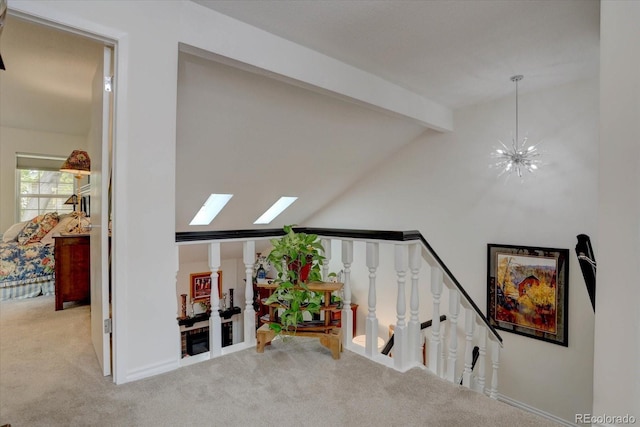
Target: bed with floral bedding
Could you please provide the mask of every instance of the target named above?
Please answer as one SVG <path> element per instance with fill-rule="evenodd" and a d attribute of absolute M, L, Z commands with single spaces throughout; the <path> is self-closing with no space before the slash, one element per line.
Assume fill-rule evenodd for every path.
<path fill-rule="evenodd" d="M 0 301 L 17 298 L 28 298 L 43 295 L 53 295 L 55 291 L 54 280 L 54 241 L 53 236 L 68 231 L 73 219 L 70 215 L 59 216 L 55 212 L 37 216 L 31 220 L 15 224 L 3 233 L 0 245 Z"/>
<path fill-rule="evenodd" d="M 16 298 L 27 298 L 42 295 L 54 295 L 54 247 L 40 242 L 22 245 L 17 242 L 1 242 L 0 247 L 0 300 L 4 300 Z"/>

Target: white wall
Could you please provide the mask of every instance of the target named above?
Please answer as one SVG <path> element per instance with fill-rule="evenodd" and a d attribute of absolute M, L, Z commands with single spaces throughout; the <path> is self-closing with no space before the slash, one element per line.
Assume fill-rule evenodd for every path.
<path fill-rule="evenodd" d="M 640 30 L 640 2 L 601 1 L 600 145 L 599 220 L 598 268 L 597 277 L 593 414 L 597 416 L 631 414 L 640 422 L 640 312 L 637 305 L 640 300 L 640 168 Z"/>
<path fill-rule="evenodd" d="M 178 36 L 181 2 L 159 2 L 151 7 L 145 2 L 59 1 L 11 1 L 10 9 L 66 25 L 116 41 L 116 114 L 115 118 L 113 242 L 114 252 L 114 380 L 119 383 L 135 380 L 179 367 L 180 350 L 178 326 L 176 320 L 176 278 L 177 264 L 174 229 L 175 219 L 175 155 Z"/>
<path fill-rule="evenodd" d="M 307 221 L 305 225 L 402 230 L 417 229 L 424 235 L 480 308 L 486 308 L 487 243 L 498 243 L 571 249 L 569 291 L 569 348 L 503 332 L 504 349 L 500 367 L 500 392 L 506 396 L 567 420 L 574 420 L 574 413 L 591 411 L 594 316 L 583 279 L 573 251 L 578 233 L 591 235 L 597 253 L 596 223 L 597 191 L 598 81 L 578 82 L 542 92 L 520 95 L 520 132 L 534 141 L 542 140 L 546 164 L 536 176 L 522 183 L 512 179 L 507 182 L 496 177 L 497 171 L 488 168 L 490 152 L 499 138 L 508 142 L 514 127 L 514 98 L 462 109 L 454 114 L 455 132 L 436 135 L 426 134 L 383 164 L 324 211 Z"/>
<path fill-rule="evenodd" d="M 16 153 L 26 153 L 33 154 L 54 155 L 66 158 L 74 149 L 86 148 L 87 144 L 86 137 L 75 135 L 62 134 L 7 127 L 0 127 L 0 202 L 0 233 L 5 231 L 16 219 Z"/>
<path fill-rule="evenodd" d="M 425 234 L 481 307 L 484 300 L 486 245 L 489 241 L 573 248 L 577 233 L 588 233 L 595 239 L 596 151 L 594 137 L 597 133 L 596 96 L 593 83 L 569 86 L 534 96 L 523 97 L 521 128 L 526 129 L 524 120 L 531 120 L 532 136 L 546 139 L 552 161 L 533 183 L 502 185 L 485 168 L 486 154 L 495 138 L 507 138 L 511 127 L 512 105 L 510 100 L 458 112 L 456 133 L 416 142 L 348 194 L 353 200 L 339 199 L 331 210 L 317 217 L 316 225 L 388 228 L 418 228 Z M 224 46 L 248 56 L 247 42 L 240 47 L 233 43 L 238 24 L 218 38 L 215 25 L 191 25 L 199 11 L 192 2 L 156 2 L 151 9 L 145 2 L 13 1 L 9 8 L 115 39 L 118 43 L 118 68 L 114 186 L 115 342 L 116 364 L 113 378 L 122 383 L 178 367 L 175 278 L 178 267 L 174 241 L 175 207 L 175 135 L 178 27 L 191 28 L 189 43 L 203 48 L 193 38 Z M 513 348 L 516 355 L 502 364 L 502 391 L 514 398 L 569 419 L 575 411 L 590 410 L 593 315 L 589 313 L 589 302 L 576 262 L 572 260 L 570 288 L 570 332 L 568 349 L 504 333 L 507 353 Z M 627 381 L 633 370 L 629 369 L 611 379 L 605 372 L 605 391 L 615 389 L 618 381 Z M 398 201 L 399 213 L 387 216 L 380 207 Z M 596 407 L 612 408 L 614 397 L 609 397 Z M 638 84 L 632 78 L 617 84 Z M 601 191 L 617 192 L 617 187 L 607 187 Z M 535 109 L 524 104 L 527 97 Z M 142 165 L 133 159 L 144 158 Z"/>

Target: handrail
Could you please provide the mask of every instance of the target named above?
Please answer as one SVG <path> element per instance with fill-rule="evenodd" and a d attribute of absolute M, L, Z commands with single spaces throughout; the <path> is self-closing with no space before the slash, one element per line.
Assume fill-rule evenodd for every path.
<path fill-rule="evenodd" d="M 324 228 L 294 227 L 294 231 L 310 234 L 316 234 L 328 237 L 347 238 L 361 240 L 409 241 L 414 240 L 418 240 L 423 236 L 417 231 L 393 231 L 371 230 L 340 229 Z M 277 229 L 256 229 L 234 230 L 201 231 L 189 232 L 176 232 L 176 242 L 180 243 L 197 241 L 216 240 L 244 239 L 274 237 L 285 235 L 284 229 L 279 228 Z"/>
<path fill-rule="evenodd" d="M 388 355 L 394 345 L 394 340 L 395 332 L 389 339 L 385 345 L 386 346 L 382 349 L 381 354 L 386 355 Z M 428 328 L 432 326 L 432 320 L 433 319 L 420 323 L 420 330 L 422 330 Z M 446 320 L 446 315 L 441 315 L 440 318 L 440 322 L 442 322 Z"/>
<path fill-rule="evenodd" d="M 485 315 L 478 307 L 455 277 L 419 231 L 415 230 L 405 231 L 371 230 L 345 229 L 302 227 L 294 227 L 294 231 L 310 234 L 317 234 L 324 237 L 346 238 L 357 240 L 374 240 L 407 242 L 415 240 L 419 240 L 430 253 L 438 264 L 463 296 L 469 303 L 496 339 L 502 344 L 503 340 L 496 330 L 489 322 Z M 184 232 L 176 232 L 176 243 L 182 243 L 217 240 L 235 240 L 276 237 L 286 234 L 282 228 L 277 229 L 255 229 L 208 231 Z"/>
<path fill-rule="evenodd" d="M 470 297 L 462 286 L 448 268 L 433 249 L 422 235 L 420 235 L 421 241 L 425 245 L 427 249 L 433 256 L 436 261 L 450 278 L 454 284 L 463 295 L 467 301 L 471 304 L 473 308 L 480 316 L 484 322 L 487 327 L 489 328 L 499 341 L 501 343 L 503 342 L 502 338 L 497 332 L 494 327 L 490 324 L 488 320 L 480 310 L 471 297 Z"/>

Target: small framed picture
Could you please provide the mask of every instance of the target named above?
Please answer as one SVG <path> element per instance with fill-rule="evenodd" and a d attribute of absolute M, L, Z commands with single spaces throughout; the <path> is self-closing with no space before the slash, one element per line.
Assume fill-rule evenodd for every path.
<path fill-rule="evenodd" d="M 498 329 L 568 347 L 568 294 L 569 250 L 538 247 L 488 244 L 487 316 L 491 325 Z"/>
<path fill-rule="evenodd" d="M 190 274 L 190 279 L 191 301 L 197 302 L 208 301 L 210 298 L 212 286 L 211 279 L 211 272 L 203 272 L 201 273 L 194 273 Z M 217 285 L 219 298 L 222 298 L 222 270 L 218 271 Z"/>

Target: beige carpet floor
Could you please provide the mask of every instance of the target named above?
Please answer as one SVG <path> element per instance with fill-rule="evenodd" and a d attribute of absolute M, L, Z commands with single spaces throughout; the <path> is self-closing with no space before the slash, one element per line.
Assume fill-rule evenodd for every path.
<path fill-rule="evenodd" d="M 425 370 L 415 368 L 404 374 L 381 366 L 349 351 L 344 351 L 340 360 L 333 360 L 329 351 L 315 340 L 297 337 L 287 342 L 277 341 L 262 354 L 246 350 L 147 379 L 115 386 L 109 377 L 102 377 L 90 341 L 89 306 L 66 306 L 65 310 L 55 312 L 53 296 L 0 303 L 0 426 L 10 422 L 12 427 L 35 426 L 355 426 L 555 426 L 550 421 L 444 381 Z"/>

